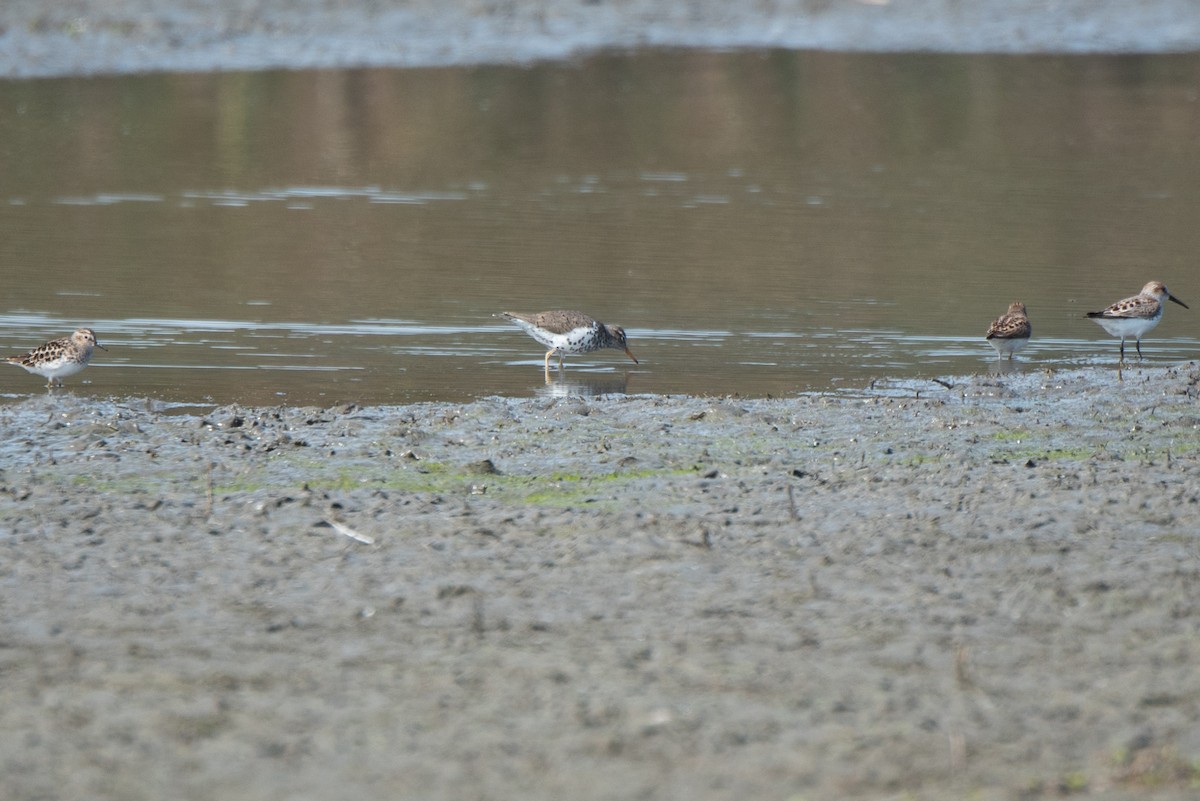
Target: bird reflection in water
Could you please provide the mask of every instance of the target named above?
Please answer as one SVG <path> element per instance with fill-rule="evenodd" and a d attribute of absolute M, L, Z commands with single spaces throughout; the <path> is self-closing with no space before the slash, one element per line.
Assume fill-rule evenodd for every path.
<path fill-rule="evenodd" d="M 628 373 L 616 374 L 586 375 L 558 373 L 547 376 L 544 387 L 540 387 L 536 392 L 539 397 L 555 398 L 576 397 L 595 397 L 616 394 L 628 394 Z"/>

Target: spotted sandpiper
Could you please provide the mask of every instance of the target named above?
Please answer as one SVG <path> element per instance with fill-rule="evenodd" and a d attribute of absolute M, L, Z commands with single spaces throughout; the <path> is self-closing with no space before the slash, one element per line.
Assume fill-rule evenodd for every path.
<path fill-rule="evenodd" d="M 531 314 L 503 312 L 499 315 L 517 324 L 536 340 L 550 349 L 545 355 L 545 371 L 548 379 L 550 358 L 558 355 L 559 371 L 563 369 L 563 354 L 580 354 L 607 348 L 622 349 L 636 365 L 638 361 L 629 350 L 625 332 L 621 327 L 602 323 L 583 313 L 576 311 L 555 310 Z"/>

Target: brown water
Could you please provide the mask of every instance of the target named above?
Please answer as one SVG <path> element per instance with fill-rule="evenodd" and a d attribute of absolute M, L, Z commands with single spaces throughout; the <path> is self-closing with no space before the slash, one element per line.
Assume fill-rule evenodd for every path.
<path fill-rule="evenodd" d="M 878 378 L 972 373 L 992 369 L 996 357 L 981 335 L 1012 299 L 1027 302 L 1036 335 L 1015 369 L 1115 363 L 1116 342 L 1081 316 L 1160 278 L 1194 310 L 1171 307 L 1142 350 L 1156 363 L 1191 358 L 1200 344 L 1200 57 L 995 57 L 686 52 L 617 55 L 534 67 L 243 73 L 0 82 L 0 350 L 14 353 L 87 324 L 110 349 L 67 385 L 82 393 L 261 404 L 385 403 L 560 391 L 771 395 L 861 387 Z M 569 359 L 563 384 L 543 387 L 540 346 L 493 313 L 574 307 L 627 328 L 637 367 L 615 350 Z M 41 380 L 11 367 L 0 375 L 0 396 L 41 392 Z"/>

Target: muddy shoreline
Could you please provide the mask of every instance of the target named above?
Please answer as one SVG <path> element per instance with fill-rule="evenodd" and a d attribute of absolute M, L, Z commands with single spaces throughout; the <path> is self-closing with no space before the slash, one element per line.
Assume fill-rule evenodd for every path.
<path fill-rule="evenodd" d="M 785 0 L 763 4 L 736 4 L 707 0 L 670 4 L 645 0 L 529 0 L 412 0 L 400 3 L 346 3 L 339 0 L 170 0 L 81 0 L 50 4 L 37 0 L 9 0 L 0 7 L 0 77 L 33 77 L 191 71 L 517 64 L 579 57 L 606 50 L 654 47 L 677 47 L 988 53 L 1159 53 L 1200 51 L 1200 17 L 1188 0 L 1153 0 L 1133 4 L 1116 0 L 1065 0 L 1056 4 L 1032 0 L 918 0 L 914 2 Z"/>
<path fill-rule="evenodd" d="M 1118 385 L 1108 369 L 886 382 L 860 397 L 816 395 L 781 399 L 610 396 L 338 408 L 179 407 L 142 399 L 95 400 L 65 391 L 0 406 L 0 772 L 5 799 L 630 799 L 1046 799 L 1193 799 L 1200 779 L 1200 635 L 1200 370 L 1192 364 L 1133 368 Z M 162 71 L 517 63 L 639 46 L 771 47 L 988 52 L 1175 52 L 1200 48 L 1200 18 L 1183 2 L 786 3 L 754 5 L 605 2 L 343 4 L 339 2 L 83 0 L 60 4 L 13 0 L 0 7 L 0 75 L 8 78 Z"/>
<path fill-rule="evenodd" d="M 137 399 L 102 401 L 58 393 L 0 407 L 0 577 L 5 614 L 0 643 L 0 758 L 8 798 L 442 798 L 947 798 L 1191 798 L 1200 775 L 1194 699 L 1199 696 L 1200 456 L 1200 371 L 1194 364 L 1132 369 L 1121 386 L 1104 370 L 892 383 L 875 396 L 772 399 L 627 397 L 514 400 L 367 408 L 177 408 Z"/>

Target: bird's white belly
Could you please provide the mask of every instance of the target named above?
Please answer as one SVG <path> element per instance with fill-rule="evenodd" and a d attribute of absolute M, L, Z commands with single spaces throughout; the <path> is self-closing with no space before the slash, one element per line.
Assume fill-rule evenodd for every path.
<path fill-rule="evenodd" d="M 551 333 L 518 319 L 516 322 L 532 337 L 549 349 L 566 353 L 578 353 L 585 352 L 585 345 L 592 340 L 592 329 L 585 327 L 577 328 L 565 333 Z"/>
<path fill-rule="evenodd" d="M 1030 341 L 1027 336 L 1022 338 L 993 338 L 989 341 L 999 354 L 1012 354 L 1024 347 Z"/>
<path fill-rule="evenodd" d="M 1107 318 L 1103 317 L 1093 318 L 1106 332 L 1113 336 L 1125 338 L 1139 338 L 1154 328 L 1160 321 L 1161 315 L 1148 318 Z"/>
<path fill-rule="evenodd" d="M 29 372 L 38 374 L 44 377 L 54 379 L 73 375 L 80 372 L 84 368 L 85 364 L 76 360 L 64 358 L 44 362 L 32 367 L 25 367 Z"/>

